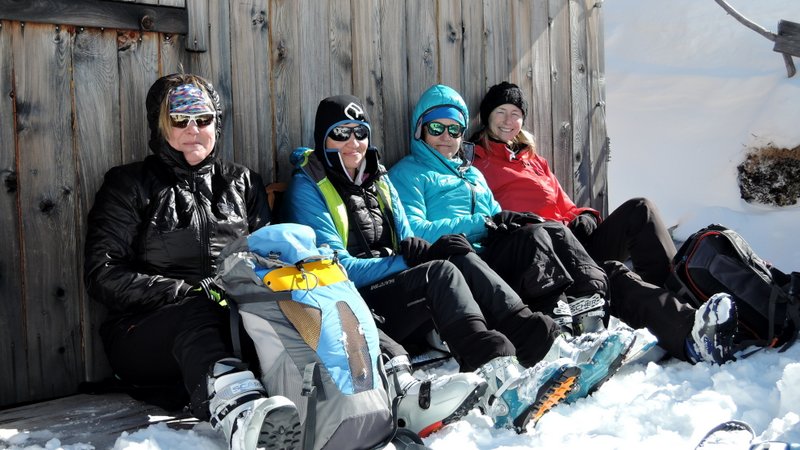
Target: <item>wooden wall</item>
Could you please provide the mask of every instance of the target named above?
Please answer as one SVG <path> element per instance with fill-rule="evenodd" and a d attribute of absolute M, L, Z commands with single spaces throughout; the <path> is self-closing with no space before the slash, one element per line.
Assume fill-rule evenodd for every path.
<path fill-rule="evenodd" d="M 527 125 L 535 131 L 539 151 L 548 158 L 564 186 L 577 202 L 606 210 L 606 144 L 601 0 L 192 0 L 184 10 L 182 0 L 147 0 L 145 5 L 99 0 L 30 0 L 23 9 L 17 1 L 0 0 L 0 251 L 0 406 L 74 393 L 80 381 L 101 379 L 110 373 L 96 331 L 104 312 L 86 296 L 82 283 L 82 255 L 86 215 L 104 172 L 112 166 L 142 159 L 148 154 L 144 96 L 152 82 L 162 75 L 182 70 L 209 77 L 221 93 L 226 109 L 220 146 L 223 155 L 260 171 L 266 182 L 287 181 L 291 171 L 287 156 L 295 146 L 313 146 L 313 119 L 318 101 L 332 94 L 351 93 L 366 101 L 374 128 L 373 141 L 380 149 L 387 166 L 407 154 L 409 114 L 421 92 L 433 83 L 445 83 L 462 92 L 476 120 L 479 101 L 488 87 L 504 79 L 520 84 L 531 107 Z M 135 25 L 139 12 L 156 18 L 154 26 Z M 97 14 L 78 14 L 70 9 L 77 4 Z"/>

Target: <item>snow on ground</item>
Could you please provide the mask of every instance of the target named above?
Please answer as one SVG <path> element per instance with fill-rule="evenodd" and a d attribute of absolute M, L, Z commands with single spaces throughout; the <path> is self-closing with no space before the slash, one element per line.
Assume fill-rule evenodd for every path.
<path fill-rule="evenodd" d="M 613 142 L 609 172 L 611 208 L 634 196 L 648 196 L 658 204 L 669 226 L 676 226 L 675 235 L 679 240 L 713 221 L 738 230 L 761 256 L 787 271 L 800 270 L 800 244 L 796 231 L 800 222 L 800 205 L 781 209 L 750 205 L 739 198 L 735 169 L 749 148 L 770 142 L 790 149 L 800 144 L 800 74 L 789 80 L 781 56 L 771 50 L 773 43 L 738 23 L 711 0 L 610 0 L 603 3 L 606 31 L 608 130 Z M 800 344 L 784 352 L 762 351 L 749 358 L 722 366 L 696 365 L 675 361 L 627 366 L 591 397 L 570 405 L 560 405 L 543 417 L 536 428 L 523 435 L 492 428 L 488 419 L 475 412 L 425 440 L 431 448 L 468 450 L 541 448 L 644 449 L 691 449 L 709 428 L 728 419 L 749 421 L 759 438 L 800 442 Z M 203 424 L 195 431 L 175 431 L 159 425 L 118 437 L 114 450 L 222 450 L 224 442 Z M 780 19 L 800 22 L 799 0 L 731 0 L 731 4 L 750 19 L 774 31 Z M 0 428 L 0 448 L 38 450 L 42 447 L 26 447 L 26 434 Z M 87 450 L 93 447 L 89 443 L 63 446 L 53 438 L 46 449 Z"/>

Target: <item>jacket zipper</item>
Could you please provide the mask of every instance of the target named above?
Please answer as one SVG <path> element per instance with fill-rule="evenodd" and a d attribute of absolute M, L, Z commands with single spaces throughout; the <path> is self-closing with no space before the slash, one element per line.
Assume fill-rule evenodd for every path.
<path fill-rule="evenodd" d="M 201 199 L 202 196 L 197 192 L 197 180 L 201 176 L 196 172 L 192 172 L 190 179 L 190 191 L 192 192 L 195 203 L 195 208 L 197 212 L 198 220 L 198 229 L 201 246 L 201 266 L 203 275 L 211 272 L 211 269 L 208 256 L 210 252 L 210 238 L 208 234 L 208 217 L 203 207 Z"/>

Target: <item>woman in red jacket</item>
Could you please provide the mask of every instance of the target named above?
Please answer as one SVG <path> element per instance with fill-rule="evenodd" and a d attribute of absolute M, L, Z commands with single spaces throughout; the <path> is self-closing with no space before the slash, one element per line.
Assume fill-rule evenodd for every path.
<path fill-rule="evenodd" d="M 496 199 L 504 210 L 533 212 L 549 220 L 562 222 L 570 228 L 592 257 L 599 263 L 609 260 L 624 261 L 631 258 L 635 271 L 646 281 L 662 287 L 669 272 L 670 263 L 676 252 L 674 244 L 654 204 L 646 198 L 634 198 L 624 203 L 603 220 L 598 211 L 588 207 L 578 207 L 564 191 L 544 158 L 536 153 L 532 134 L 522 128 L 527 112 L 527 106 L 519 87 L 511 83 L 502 82 L 490 88 L 480 104 L 481 129 L 470 139 L 476 144 L 474 165 L 482 172 Z"/>

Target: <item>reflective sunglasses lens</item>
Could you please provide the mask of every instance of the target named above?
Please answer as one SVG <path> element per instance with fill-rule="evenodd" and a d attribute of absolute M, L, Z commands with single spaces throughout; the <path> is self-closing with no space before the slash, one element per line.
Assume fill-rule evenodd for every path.
<path fill-rule="evenodd" d="M 209 125 L 213 122 L 215 118 L 215 114 L 202 114 L 204 115 L 199 115 L 195 117 L 196 122 L 198 127 L 205 127 Z"/>
<path fill-rule="evenodd" d="M 369 130 L 366 126 L 362 125 L 356 126 L 358 127 L 353 128 L 353 132 L 355 135 L 356 139 L 361 140 L 368 138 L 369 134 Z"/>
<path fill-rule="evenodd" d="M 455 139 L 459 138 L 462 134 L 464 129 L 460 126 L 462 125 L 455 124 L 447 126 L 448 133 L 451 137 Z"/>
<path fill-rule="evenodd" d="M 445 130 L 445 125 L 442 124 L 438 122 L 430 122 L 426 125 L 428 134 L 432 136 L 438 136 L 442 134 Z"/>

